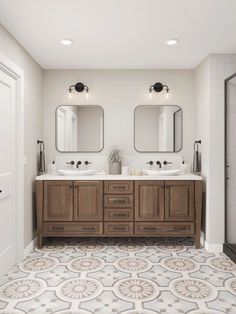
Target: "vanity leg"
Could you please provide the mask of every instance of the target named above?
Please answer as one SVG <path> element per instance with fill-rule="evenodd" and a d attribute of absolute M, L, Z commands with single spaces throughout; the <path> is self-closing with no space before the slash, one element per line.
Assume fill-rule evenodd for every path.
<path fill-rule="evenodd" d="M 39 180 L 41 181 L 36 181 L 36 206 L 37 222 L 38 240 L 37 242 L 39 250 L 41 247 L 42 249 L 42 222 L 43 216 L 42 218 L 43 212 L 43 181 Z"/>
<path fill-rule="evenodd" d="M 38 249 L 42 249 L 42 236 L 40 235 L 38 235 L 37 239 L 37 243 Z"/>
<path fill-rule="evenodd" d="M 199 249 L 201 248 L 200 239 L 200 238 L 197 234 L 194 236 L 194 240 L 195 246 L 198 250 Z"/>
<path fill-rule="evenodd" d="M 196 179 L 195 184 L 195 235 L 194 237 L 195 245 L 197 249 L 201 248 L 200 240 L 201 230 L 202 211 L 202 182 L 201 180 L 197 181 Z"/>

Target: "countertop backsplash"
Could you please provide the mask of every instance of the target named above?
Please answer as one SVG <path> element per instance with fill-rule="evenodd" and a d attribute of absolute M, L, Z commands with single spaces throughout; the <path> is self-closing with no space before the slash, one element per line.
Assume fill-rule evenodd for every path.
<path fill-rule="evenodd" d="M 135 155 L 130 155 L 124 156 L 122 166 L 128 166 L 130 170 L 136 170 L 151 169 L 156 170 L 160 168 L 156 164 L 157 161 L 161 161 L 163 170 L 168 169 L 179 169 L 181 164 L 183 160 L 182 156 L 178 155 L 160 155 L 154 154 L 146 155 L 148 154 L 142 155 L 139 156 Z M 61 154 L 56 156 L 55 161 L 56 159 L 56 165 L 57 169 L 67 169 L 76 168 L 76 163 L 80 160 L 82 163 L 79 168 L 80 169 L 108 170 L 108 164 L 106 160 L 107 156 L 105 155 L 84 153 L 82 154 L 69 154 L 63 155 Z M 74 160 L 75 164 L 74 167 L 66 163 Z M 163 165 L 163 161 L 171 162 L 173 164 Z M 85 164 L 84 164 L 86 160 L 92 163 L 86 166 Z M 146 163 L 150 161 L 154 162 L 152 166 Z"/>

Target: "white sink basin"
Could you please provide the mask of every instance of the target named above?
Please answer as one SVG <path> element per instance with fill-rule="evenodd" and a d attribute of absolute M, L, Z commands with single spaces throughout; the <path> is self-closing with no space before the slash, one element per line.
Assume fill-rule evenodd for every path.
<path fill-rule="evenodd" d="M 96 171 L 91 169 L 92 170 L 76 170 L 70 169 L 72 170 L 66 169 L 60 169 L 62 170 L 58 170 L 58 173 L 65 176 L 87 176 L 96 174 Z"/>
<path fill-rule="evenodd" d="M 154 176 L 174 176 L 180 174 L 180 170 L 178 169 L 173 169 L 171 170 L 143 170 L 143 172 L 145 175 Z"/>

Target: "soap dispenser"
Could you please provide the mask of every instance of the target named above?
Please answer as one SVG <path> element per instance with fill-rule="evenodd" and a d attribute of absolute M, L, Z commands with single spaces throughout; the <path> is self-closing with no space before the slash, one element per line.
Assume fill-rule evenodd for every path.
<path fill-rule="evenodd" d="M 57 174 L 56 163 L 54 160 L 49 166 L 49 173 L 53 175 L 56 175 Z"/>

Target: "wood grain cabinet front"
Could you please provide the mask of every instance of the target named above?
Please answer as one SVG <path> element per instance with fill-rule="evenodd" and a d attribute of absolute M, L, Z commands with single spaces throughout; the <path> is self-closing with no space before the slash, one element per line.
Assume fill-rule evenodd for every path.
<path fill-rule="evenodd" d="M 194 181 L 184 181 L 165 181 L 165 221 L 194 221 Z"/>
<path fill-rule="evenodd" d="M 38 246 L 42 248 L 42 238 L 56 236 L 132 236 L 151 236 L 155 237 L 168 236 L 194 236 L 196 248 L 200 247 L 201 216 L 202 214 L 202 181 L 198 180 L 148 180 L 126 181 L 114 180 L 110 181 L 84 180 L 79 181 L 65 180 L 48 181 L 37 181 L 36 188 L 37 216 L 38 240 Z"/>
<path fill-rule="evenodd" d="M 47 236 L 62 236 L 60 235 L 69 236 L 79 236 L 83 235 L 85 236 L 98 235 L 102 235 L 103 233 L 103 224 L 101 223 L 93 222 L 89 222 L 77 223 L 73 222 L 71 223 L 45 223 L 44 226 L 44 234 Z"/>
<path fill-rule="evenodd" d="M 44 181 L 44 189 L 43 193 L 44 197 L 43 204 L 43 213 L 45 221 L 73 221 L 73 181 L 66 181 Z"/>
<path fill-rule="evenodd" d="M 129 236 L 133 234 L 133 223 L 129 223 L 123 222 L 125 223 L 120 222 L 114 223 L 116 222 L 106 222 L 108 223 L 104 223 L 104 233 L 107 235 L 126 236 L 124 235 Z"/>
<path fill-rule="evenodd" d="M 133 206 L 133 195 L 105 195 L 104 198 L 104 202 L 105 208 L 132 208 Z"/>
<path fill-rule="evenodd" d="M 182 236 L 193 236 L 194 234 L 194 224 L 192 223 L 168 223 L 162 222 L 164 223 L 157 223 L 148 222 L 144 223 L 135 223 L 135 234 L 138 235 L 159 236 L 177 236 L 175 237 Z"/>
<path fill-rule="evenodd" d="M 136 181 L 135 184 L 135 221 L 163 221 L 164 219 L 165 202 L 164 201 L 164 181 Z"/>
<path fill-rule="evenodd" d="M 74 221 L 103 221 L 103 181 L 75 181 L 74 198 Z"/>
<path fill-rule="evenodd" d="M 117 209 L 111 208 L 105 208 L 104 211 L 104 221 L 133 221 L 133 209 L 131 208 L 121 208 Z"/>
<path fill-rule="evenodd" d="M 107 194 L 133 194 L 133 181 L 105 181 L 104 184 L 104 193 Z"/>

